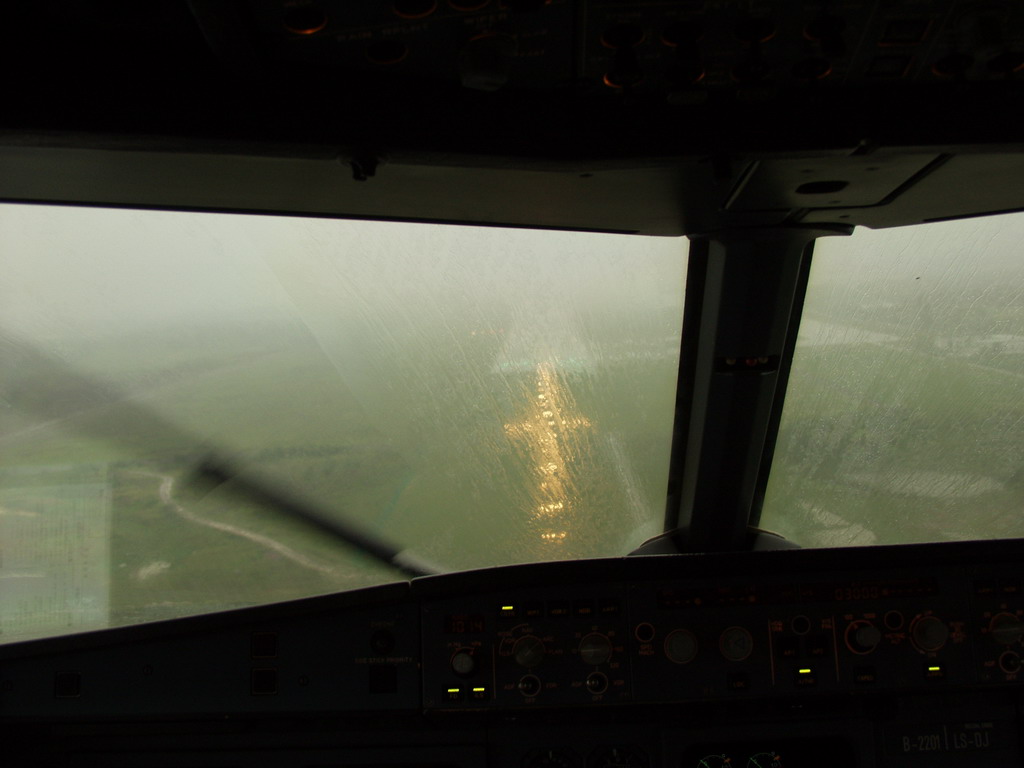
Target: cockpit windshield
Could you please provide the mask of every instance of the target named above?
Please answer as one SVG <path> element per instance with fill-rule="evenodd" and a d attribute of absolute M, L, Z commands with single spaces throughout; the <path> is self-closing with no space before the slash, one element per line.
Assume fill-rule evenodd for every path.
<path fill-rule="evenodd" d="M 851 238 L 826 238 L 817 242 L 761 524 L 804 546 L 844 546 L 1024 536 L 1024 258 L 1024 213 L 876 231 L 859 228 Z"/>
<path fill-rule="evenodd" d="M 188 483 L 196 464 L 213 450 L 250 475 L 380 535 L 447 570 L 541 560 L 623 554 L 662 529 L 680 341 L 686 246 L 682 240 L 619 235 L 173 212 L 11 205 L 0 208 L 3 273 L 0 285 L 0 642 L 140 622 L 353 588 L 395 579 L 396 572 L 223 486 L 205 495 Z"/>

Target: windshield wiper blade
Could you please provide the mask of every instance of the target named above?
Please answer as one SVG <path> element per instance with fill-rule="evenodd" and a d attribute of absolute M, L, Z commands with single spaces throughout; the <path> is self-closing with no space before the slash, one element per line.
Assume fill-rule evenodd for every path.
<path fill-rule="evenodd" d="M 32 345 L 9 336 L 0 336 L 0 357 L 5 363 L 0 369 L 0 406 L 30 414 L 38 423 L 59 424 L 62 428 L 113 443 L 131 446 L 141 450 L 152 444 L 171 445 L 188 454 L 207 455 L 189 472 L 194 482 L 201 481 L 210 489 L 225 483 L 228 491 L 244 496 L 270 510 L 301 521 L 346 543 L 411 577 L 437 574 L 443 571 L 348 521 L 342 521 L 337 513 L 329 514 L 270 485 L 242 475 L 240 467 L 233 467 L 207 449 L 199 450 L 204 442 L 110 385 L 96 381 L 73 370 L 67 364 L 40 351 Z M 44 381 L 60 397 L 47 397 L 47 388 L 38 389 L 38 381 Z M 114 410 L 119 418 L 100 418 Z M 22 372 L 32 372 L 30 377 L 22 380 Z"/>
<path fill-rule="evenodd" d="M 279 489 L 243 475 L 223 459 L 210 455 L 198 463 L 188 479 L 193 486 L 208 493 L 218 487 L 223 486 L 231 493 L 282 514 L 301 521 L 350 545 L 411 577 L 417 577 L 439 574 L 441 570 L 416 557 L 407 550 L 402 550 L 378 536 L 316 508 L 311 502 L 297 498 Z"/>

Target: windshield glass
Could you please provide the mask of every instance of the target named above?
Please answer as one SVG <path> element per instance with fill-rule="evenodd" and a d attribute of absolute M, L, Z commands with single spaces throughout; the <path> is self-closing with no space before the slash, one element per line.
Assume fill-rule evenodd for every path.
<path fill-rule="evenodd" d="M 797 344 L 761 524 L 805 546 L 841 546 L 1024 536 L 1024 258 L 1024 213 L 879 231 L 858 229 L 852 237 L 817 240 Z"/>
<path fill-rule="evenodd" d="M 197 462 L 214 451 L 250 476 L 382 536 L 446 571 L 529 561 L 623 554 L 662 528 L 680 334 L 686 247 L 680 240 L 565 232 L 41 206 L 0 207 L 3 276 L 0 280 L 0 638 L 4 641 L 157 619 L 347 589 L 402 578 L 401 574 L 224 486 L 204 495 L 187 481 Z"/>

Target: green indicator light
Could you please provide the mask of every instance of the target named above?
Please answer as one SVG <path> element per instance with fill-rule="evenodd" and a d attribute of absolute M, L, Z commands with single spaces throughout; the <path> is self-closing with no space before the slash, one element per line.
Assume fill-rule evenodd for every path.
<path fill-rule="evenodd" d="M 446 690 L 449 693 L 459 693 L 461 689 L 457 688 L 450 688 Z"/>
<path fill-rule="evenodd" d="M 502 612 L 503 611 L 508 612 L 514 611 L 514 606 L 510 605 L 506 605 L 501 607 Z"/>
<path fill-rule="evenodd" d="M 800 674 L 804 674 L 802 675 L 810 674 L 812 673 L 812 669 L 808 668 L 802 668 L 798 670 L 799 675 Z"/>
<path fill-rule="evenodd" d="M 476 693 L 481 693 L 485 691 L 485 687 L 475 687 L 471 690 Z"/>
<path fill-rule="evenodd" d="M 941 671 L 941 667 L 939 666 L 929 666 L 928 669 L 929 672 L 937 672 Z"/>

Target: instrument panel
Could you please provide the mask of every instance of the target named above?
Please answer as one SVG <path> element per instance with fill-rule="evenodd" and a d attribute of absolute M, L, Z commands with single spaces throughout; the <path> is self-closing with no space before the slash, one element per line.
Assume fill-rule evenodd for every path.
<path fill-rule="evenodd" d="M 982 568 L 955 568 L 923 574 L 909 570 L 875 571 L 869 578 L 839 573 L 816 574 L 797 580 L 791 573 L 763 574 L 759 578 L 664 580 L 581 587 L 552 586 L 425 602 L 423 608 L 424 707 L 435 708 L 570 706 L 721 700 L 733 698 L 940 690 L 971 685 L 1016 683 L 1020 674 L 1023 628 L 1020 578 Z"/>
<path fill-rule="evenodd" d="M 1019 567 L 1024 540 L 838 550 L 794 550 L 697 556 L 662 555 L 494 568 L 261 607 L 0 647 L 0 734 L 11 747 L 15 765 L 52 764 L 89 750 L 111 765 L 134 764 L 123 750 L 176 750 L 182 765 L 210 765 L 210 746 L 234 755 L 254 737 L 287 764 L 334 764 L 343 757 L 363 765 L 487 765 L 511 768 L 770 768 L 904 766 L 1018 765 L 1024 642 L 1024 582 Z M 255 764 L 278 764 L 261 753 Z"/>

